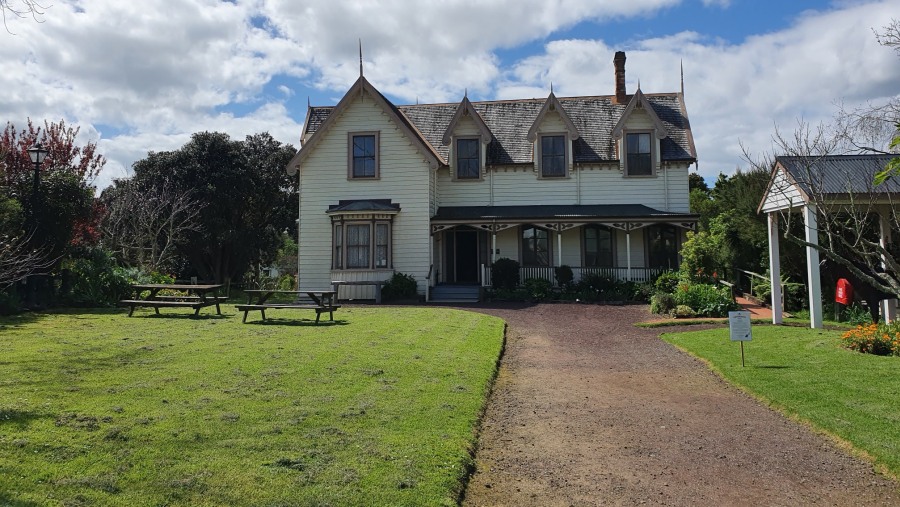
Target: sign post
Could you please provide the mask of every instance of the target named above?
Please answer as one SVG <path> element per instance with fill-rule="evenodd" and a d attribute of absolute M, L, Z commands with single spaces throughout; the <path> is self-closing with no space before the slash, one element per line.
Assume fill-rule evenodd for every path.
<path fill-rule="evenodd" d="M 730 336 L 731 341 L 740 341 L 742 366 L 745 367 L 744 356 L 744 341 L 752 341 L 752 334 L 750 316 L 750 311 L 731 311 L 729 314 Z"/>

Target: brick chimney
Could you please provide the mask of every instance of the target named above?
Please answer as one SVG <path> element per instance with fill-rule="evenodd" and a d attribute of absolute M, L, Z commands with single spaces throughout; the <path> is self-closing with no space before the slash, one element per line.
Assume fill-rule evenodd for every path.
<path fill-rule="evenodd" d="M 614 56 L 615 78 L 615 88 L 616 102 L 620 104 L 624 104 L 628 101 L 626 99 L 625 76 L 625 66 L 626 56 L 624 51 L 617 51 Z"/>

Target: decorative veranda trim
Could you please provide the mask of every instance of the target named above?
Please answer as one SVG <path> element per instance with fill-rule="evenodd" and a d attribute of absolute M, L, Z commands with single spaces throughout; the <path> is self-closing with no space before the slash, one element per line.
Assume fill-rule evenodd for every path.
<path fill-rule="evenodd" d="M 649 282 L 667 269 L 663 268 L 611 267 L 606 268 L 600 267 L 572 267 L 573 275 L 573 281 L 578 282 L 588 275 L 598 275 L 622 281 Z M 525 279 L 534 278 L 547 280 L 558 287 L 555 276 L 555 267 L 521 267 L 519 273 L 520 285 Z M 491 287 L 491 266 L 487 264 L 482 264 L 482 286 Z"/>

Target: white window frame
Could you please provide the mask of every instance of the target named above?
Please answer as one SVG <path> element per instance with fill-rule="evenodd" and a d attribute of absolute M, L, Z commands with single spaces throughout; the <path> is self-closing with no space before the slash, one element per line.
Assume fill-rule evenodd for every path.
<path fill-rule="evenodd" d="M 387 270 L 393 268 L 393 253 L 392 242 L 393 236 L 392 221 L 388 220 L 376 219 L 378 220 L 351 220 L 337 221 L 332 224 L 332 270 Z M 347 253 L 348 249 L 348 230 L 350 226 L 367 226 L 369 234 L 368 250 L 368 260 L 366 266 L 354 267 L 348 267 Z M 377 232 L 379 226 L 385 226 L 387 230 L 387 245 L 378 245 Z M 379 246 L 386 246 L 385 265 L 377 266 L 377 251 Z"/>

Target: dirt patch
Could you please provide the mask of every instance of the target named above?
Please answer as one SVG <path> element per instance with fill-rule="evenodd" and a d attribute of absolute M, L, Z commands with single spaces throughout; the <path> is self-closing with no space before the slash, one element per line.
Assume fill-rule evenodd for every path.
<path fill-rule="evenodd" d="M 509 325 L 506 351 L 485 418 L 476 457 L 477 469 L 468 486 L 463 506 L 574 506 L 603 504 L 734 505 L 900 505 L 900 485 L 874 472 L 872 465 L 850 456 L 827 439 L 779 415 L 718 378 L 700 362 L 658 339 L 659 334 L 673 329 L 640 329 L 631 324 L 651 318 L 643 306 L 560 305 L 505 305 L 475 310 L 505 318 Z"/>

